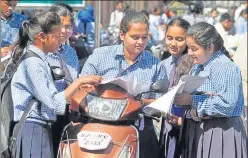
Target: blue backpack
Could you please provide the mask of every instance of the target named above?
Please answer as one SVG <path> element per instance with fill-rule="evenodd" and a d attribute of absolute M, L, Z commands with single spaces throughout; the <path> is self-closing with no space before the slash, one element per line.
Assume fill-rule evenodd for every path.
<path fill-rule="evenodd" d="M 13 64 L 15 63 L 10 64 L 13 69 L 13 70 L 10 74 L 10 75 L 7 79 L 1 80 L 1 95 L 0 116 L 0 158 L 10 158 L 15 157 L 15 150 L 16 140 L 19 130 L 24 123 L 25 120 L 34 102 L 34 98 L 31 100 L 21 119 L 18 123 L 13 121 L 14 115 L 13 102 L 11 92 L 11 81 L 13 76 L 17 69 L 19 64 L 27 58 L 34 57 L 40 58 L 37 54 L 31 51 L 27 51 L 20 59 L 18 63 L 18 64 Z"/>

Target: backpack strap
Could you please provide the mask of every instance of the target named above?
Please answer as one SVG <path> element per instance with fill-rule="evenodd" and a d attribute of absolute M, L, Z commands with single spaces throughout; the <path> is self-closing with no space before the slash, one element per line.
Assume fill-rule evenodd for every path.
<path fill-rule="evenodd" d="M 17 136 L 21 127 L 22 127 L 28 114 L 30 111 L 34 103 L 35 99 L 33 98 L 32 98 L 29 103 L 22 116 L 19 122 L 15 125 L 12 136 L 14 139 L 18 137 Z M 38 105 L 39 105 L 41 104 L 38 100 Z"/>
<path fill-rule="evenodd" d="M 8 78 L 6 82 L 1 90 L 1 98 L 3 97 L 3 93 L 7 87 L 9 83 L 9 81 L 10 83 L 14 75 L 17 70 L 17 69 L 21 62 L 30 57 L 37 57 L 41 59 L 41 57 L 32 51 L 28 50 L 30 51 L 25 51 L 27 52 L 23 55 L 21 57 L 15 66 L 15 67 L 12 73 L 9 78 Z"/>
<path fill-rule="evenodd" d="M 21 127 L 22 127 L 28 114 L 30 111 L 34 103 L 35 99 L 36 98 L 32 98 L 29 103 L 26 109 L 25 109 L 23 114 L 20 120 L 15 126 L 13 131 L 12 138 L 17 138 L 17 136 Z M 41 59 L 41 57 L 32 51 L 28 50 L 30 51 L 28 51 L 22 56 L 18 62 L 18 65 L 17 63 L 16 67 L 8 81 L 9 82 L 11 81 L 13 76 L 21 62 L 28 58 L 32 57 L 36 57 Z M 37 100 L 38 102 L 38 110 L 41 110 L 41 102 Z M 5 89 L 7 87 L 6 85 Z"/>

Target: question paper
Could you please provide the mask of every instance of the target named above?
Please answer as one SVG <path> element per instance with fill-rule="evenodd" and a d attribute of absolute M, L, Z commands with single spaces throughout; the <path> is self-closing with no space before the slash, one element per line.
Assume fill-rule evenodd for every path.
<path fill-rule="evenodd" d="M 183 75 L 180 79 L 178 84 L 170 89 L 167 93 L 162 96 L 150 104 L 143 108 L 143 112 L 144 112 L 149 115 L 151 115 L 159 111 L 165 114 L 170 113 L 172 105 L 174 101 L 175 95 L 178 94 L 185 92 L 190 93 L 194 92 L 194 91 L 202 85 L 205 81 L 207 77 L 194 76 L 188 75 Z"/>

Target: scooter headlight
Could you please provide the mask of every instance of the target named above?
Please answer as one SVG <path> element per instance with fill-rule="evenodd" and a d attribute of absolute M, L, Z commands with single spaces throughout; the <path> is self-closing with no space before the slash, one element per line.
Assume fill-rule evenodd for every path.
<path fill-rule="evenodd" d="M 118 121 L 121 116 L 127 104 L 127 99 L 116 99 L 102 98 L 88 94 L 86 97 L 87 104 L 88 108 L 88 115 L 93 118 L 109 121 Z"/>

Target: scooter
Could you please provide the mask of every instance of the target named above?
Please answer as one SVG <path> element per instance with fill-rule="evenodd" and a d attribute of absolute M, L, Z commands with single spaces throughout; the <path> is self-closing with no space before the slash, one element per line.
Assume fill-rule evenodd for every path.
<path fill-rule="evenodd" d="M 159 121 L 159 116 L 149 116 L 142 112 L 143 105 L 140 101 L 140 99 L 144 93 L 155 92 L 165 93 L 168 90 L 165 80 L 159 80 L 152 85 L 152 91 L 141 93 L 136 96 L 132 96 L 125 90 L 117 85 L 108 83 L 89 88 L 81 87 L 79 91 L 72 97 L 71 101 L 70 112 L 75 114 L 72 122 L 65 127 L 62 135 L 57 157 L 60 158 L 77 158 L 81 157 L 90 158 L 139 158 L 139 134 L 136 123 L 143 117 L 147 117 Z"/>

